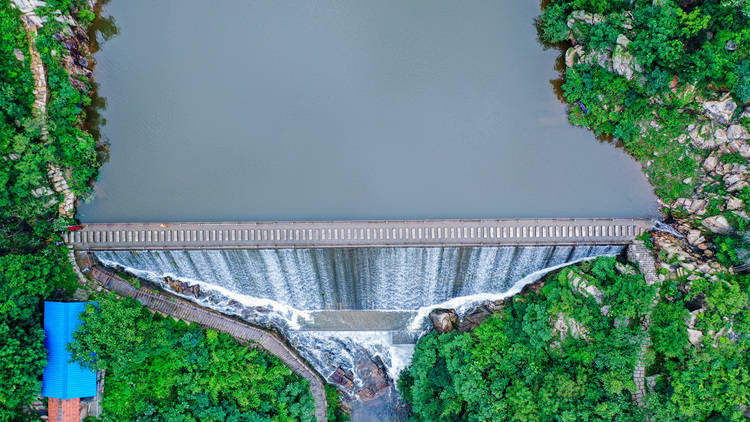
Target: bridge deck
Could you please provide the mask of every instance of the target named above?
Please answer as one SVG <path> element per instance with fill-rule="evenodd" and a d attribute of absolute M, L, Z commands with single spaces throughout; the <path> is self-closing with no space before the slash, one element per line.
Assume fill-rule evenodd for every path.
<path fill-rule="evenodd" d="M 574 245 L 579 244 L 626 244 L 652 227 L 652 220 L 640 218 L 607 219 L 542 219 L 363 221 L 217 223 L 138 223 L 88 224 L 81 230 L 64 234 L 65 242 L 80 250 L 206 249 L 324 248 L 349 247 L 448 246 Z"/>

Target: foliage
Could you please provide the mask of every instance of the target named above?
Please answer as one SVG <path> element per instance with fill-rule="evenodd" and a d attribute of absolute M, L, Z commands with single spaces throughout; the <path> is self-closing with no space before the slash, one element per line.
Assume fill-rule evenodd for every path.
<path fill-rule="evenodd" d="M 37 398 L 40 391 L 40 378 L 45 362 L 44 333 L 41 327 L 42 303 L 57 288 L 69 294 L 76 288 L 76 280 L 65 255 L 66 250 L 53 244 L 60 239 L 54 233 L 56 207 L 45 206 L 51 197 L 38 194 L 39 189 L 50 189 L 47 173 L 48 162 L 58 163 L 58 149 L 41 141 L 41 120 L 32 112 L 34 81 L 30 68 L 30 56 L 28 38 L 17 10 L 11 7 L 9 0 L 0 0 L 0 113 L 0 182 L 5 186 L 0 192 L 0 363 L 4 369 L 0 374 L 0 421 L 28 419 L 22 408 Z M 67 163 L 71 166 L 80 163 Z"/>
<path fill-rule="evenodd" d="M 630 397 L 635 390 L 633 371 L 644 339 L 640 324 L 656 291 L 646 286 L 642 276 L 616 271 L 614 258 L 600 258 L 594 261 L 563 269 L 556 275 L 548 275 L 540 291 L 516 298 L 472 332 L 440 334 L 433 332 L 419 340 L 411 366 L 400 375 L 399 388 L 406 401 L 412 405 L 415 420 L 474 421 L 532 420 L 537 421 L 575 421 L 579 420 L 616 421 L 664 420 L 677 421 L 743 420 L 742 408 L 750 399 L 750 340 L 745 334 L 750 328 L 750 276 L 722 275 L 719 281 L 683 278 L 665 283 L 661 288 L 660 301 L 652 312 L 649 334 L 653 349 L 646 355 L 647 375 L 655 375 L 656 387 L 647 394 L 645 408 L 638 407 Z M 690 346 L 687 332 L 688 306 L 694 306 L 697 300 L 703 304 L 694 327 L 706 334 L 701 348 Z M 583 295 L 571 281 L 577 278 L 604 291 L 604 305 L 620 302 L 619 311 L 612 305 L 606 316 L 593 297 Z M 571 330 L 563 340 L 554 327 L 558 321 L 576 322 L 581 328 L 577 337 Z M 636 303 L 632 306 L 623 304 L 629 299 Z M 724 333 L 711 338 L 707 333 Z"/>
<path fill-rule="evenodd" d="M 551 43 L 567 42 L 572 38 L 586 52 L 597 51 L 614 53 L 618 35 L 626 36 L 630 41 L 626 48 L 635 63 L 635 77 L 629 80 L 606 67 L 579 58 L 575 64 L 565 70 L 563 88 L 566 100 L 572 104 L 579 102 L 585 106 L 587 113 L 577 106 L 569 107 L 569 119 L 574 124 L 587 127 L 598 134 L 618 139 L 630 154 L 642 162 L 657 195 L 668 204 L 680 197 L 692 197 L 699 187 L 701 170 L 698 163 L 705 158 L 684 143 L 676 142 L 676 138 L 685 133 L 687 125 L 701 121 L 699 104 L 695 97 L 713 98 L 716 91 L 733 93 L 735 100 L 746 102 L 750 100 L 750 19 L 747 0 L 711 0 L 698 3 L 694 2 L 670 0 L 655 2 L 645 0 L 592 2 L 585 0 L 553 0 L 548 3 L 538 21 L 542 40 Z M 588 22 L 581 16 L 589 16 Z"/>
<path fill-rule="evenodd" d="M 341 399 L 339 391 L 334 386 L 326 384 L 325 387 L 326 399 L 328 408 L 327 411 L 327 420 L 331 422 L 344 422 L 349 421 L 349 417 L 341 408 Z"/>
<path fill-rule="evenodd" d="M 428 421 L 579 420 L 607 420 L 630 421 L 643 420 L 643 412 L 632 402 L 631 395 L 635 390 L 632 374 L 643 335 L 635 318 L 628 324 L 622 324 L 622 315 L 635 316 L 654 297 L 653 289 L 640 289 L 635 295 L 627 285 L 636 284 L 646 286 L 641 275 L 618 274 L 614 258 L 601 258 L 586 266 L 589 273 L 584 273 L 581 266 L 559 272 L 557 276 L 548 276 L 540 293 L 531 292 L 508 303 L 502 312 L 490 317 L 471 333 L 428 334 L 419 341 L 410 367 L 403 372 L 399 381 L 399 389 L 412 407 L 415 419 Z M 632 308 L 621 306 L 620 314 L 603 316 L 600 307 L 592 297 L 581 294 L 570 285 L 569 277 L 572 273 L 602 288 L 607 297 L 622 304 L 630 297 L 640 304 Z M 573 320 L 585 327 L 586 334 L 560 333 L 553 328 L 553 322 L 561 318 Z"/>
<path fill-rule="evenodd" d="M 745 335 L 750 327 L 750 310 L 746 309 L 749 298 L 750 276 L 723 274 L 720 280 L 711 282 L 701 279 L 688 280 L 684 277 L 664 286 L 660 302 L 654 310 L 650 333 L 656 354 L 655 363 L 649 371 L 658 375 L 655 391 L 649 398 L 650 407 L 654 410 L 654 420 L 732 420 L 739 421 L 744 420 L 741 409 L 750 399 L 750 339 Z M 688 305 L 700 301 L 701 307 L 696 310 L 694 328 L 704 334 L 701 347 L 689 346 L 687 333 Z M 730 331 L 740 335 L 728 335 Z"/>
<path fill-rule="evenodd" d="M 3 369 L 0 373 L 0 422 L 21 419 L 21 408 L 37 398 L 40 386 L 39 381 L 45 363 L 44 332 L 41 327 L 42 305 L 43 298 L 49 295 L 55 287 L 69 288 L 71 284 L 75 285 L 75 277 L 69 267 L 65 265 L 64 250 L 52 249 L 33 254 L 10 254 L 0 257 L 0 365 Z"/>
<path fill-rule="evenodd" d="M 314 405 L 307 382 L 276 358 L 264 351 L 240 345 L 228 335 L 206 330 L 151 313 L 132 299 L 119 299 L 110 293 L 99 298 L 98 309 L 91 304 L 82 316 L 83 325 L 75 334 L 71 349 L 75 358 L 93 368 L 106 369 L 107 377 L 103 405 L 103 421 L 143 420 L 160 421 L 214 421 L 237 420 L 280 421 L 313 420 Z"/>

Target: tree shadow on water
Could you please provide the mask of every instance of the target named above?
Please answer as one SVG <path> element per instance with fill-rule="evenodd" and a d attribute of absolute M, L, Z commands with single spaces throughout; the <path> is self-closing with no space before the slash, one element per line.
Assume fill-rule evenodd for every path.
<path fill-rule="evenodd" d="M 103 115 L 104 110 L 106 110 L 107 102 L 106 98 L 99 95 L 99 85 L 95 80 L 95 73 L 96 61 L 92 60 L 92 70 L 94 73 L 94 77 L 92 81 L 92 89 L 89 94 L 92 103 L 86 108 L 85 113 L 84 128 L 96 138 L 96 148 L 99 162 L 103 163 L 109 161 L 109 148 L 110 144 L 108 139 L 102 137 L 101 132 L 101 128 L 106 125 L 106 119 Z M 104 16 L 104 7 L 112 0 L 101 0 L 96 4 L 95 11 L 96 17 L 88 29 L 89 45 L 92 56 L 99 51 L 102 45 L 119 34 L 119 29 L 116 24 L 114 16 Z"/>
<path fill-rule="evenodd" d="M 554 63 L 554 68 L 557 73 L 558 77 L 549 81 L 555 95 L 559 102 L 569 107 L 574 106 L 568 103 L 565 97 L 563 86 L 565 73 L 567 68 L 565 60 L 565 54 L 569 48 L 573 47 L 573 43 L 569 40 L 556 43 L 550 43 L 544 40 L 541 20 L 536 17 L 534 24 L 537 34 L 537 41 L 544 50 L 556 49 L 558 53 Z M 599 142 L 612 144 L 618 148 L 623 148 L 622 143 L 613 136 L 605 133 L 597 134 L 592 131 L 592 133 Z M 542 12 L 550 2 L 550 0 L 541 0 L 540 5 L 540 17 Z"/>

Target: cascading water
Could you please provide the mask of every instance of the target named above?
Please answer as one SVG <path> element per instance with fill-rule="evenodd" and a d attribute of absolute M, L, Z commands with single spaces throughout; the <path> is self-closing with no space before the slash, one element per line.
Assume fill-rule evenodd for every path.
<path fill-rule="evenodd" d="M 415 340 L 426 327 L 426 316 L 433 307 L 451 307 L 461 311 L 487 300 L 497 300 L 519 292 L 523 286 L 538 279 L 547 271 L 583 259 L 620 253 L 622 246 L 531 246 L 527 247 L 478 247 L 301 249 L 250 250 L 120 251 L 95 252 L 96 256 L 103 264 L 120 268 L 156 283 L 166 289 L 210 308 L 239 316 L 247 321 L 279 329 L 306 359 L 326 378 L 362 398 L 377 396 L 383 389 L 383 376 L 372 375 L 381 367 L 393 380 L 409 361 Z"/>

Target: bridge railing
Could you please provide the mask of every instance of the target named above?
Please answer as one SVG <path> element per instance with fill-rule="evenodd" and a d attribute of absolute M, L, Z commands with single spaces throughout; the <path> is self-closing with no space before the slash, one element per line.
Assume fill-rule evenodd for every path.
<path fill-rule="evenodd" d="M 88 224 L 81 230 L 64 234 L 65 241 L 77 249 L 89 250 L 230 249 L 376 247 L 431 246 L 480 246 L 610 244 L 626 244 L 653 226 L 651 220 L 635 218 L 612 219 L 530 219 L 462 220 L 354 221 L 211 223 L 122 223 Z"/>

